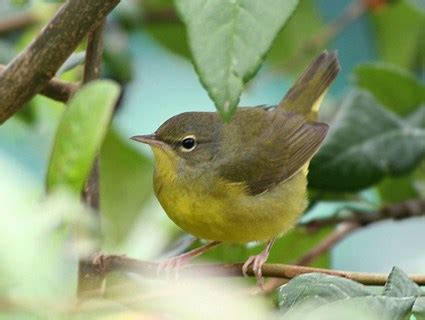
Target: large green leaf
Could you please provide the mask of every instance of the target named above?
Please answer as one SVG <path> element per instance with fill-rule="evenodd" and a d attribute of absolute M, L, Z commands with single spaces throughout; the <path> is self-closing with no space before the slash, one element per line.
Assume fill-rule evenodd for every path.
<path fill-rule="evenodd" d="M 200 0 L 175 0 L 175 5 L 182 19 L 186 23 L 189 44 L 197 71 L 202 82 L 223 118 L 228 120 L 235 111 L 245 83 L 252 78 L 259 68 L 264 57 L 276 36 L 296 7 L 298 0 L 218 0 L 214 1 Z"/>
<path fill-rule="evenodd" d="M 114 107 L 119 95 L 120 90 L 118 85 L 111 81 L 103 80 L 100 80 L 91 82 L 80 89 L 70 101 L 61 121 L 58 127 L 48 169 L 46 183 L 48 191 L 60 186 L 64 186 L 78 193 L 81 191 L 91 169 L 96 154 L 100 148 L 110 122 Z"/>
<path fill-rule="evenodd" d="M 420 82 L 414 75 L 404 70 L 390 65 L 378 64 L 362 64 L 355 71 L 357 83 L 360 87 L 367 90 L 373 94 L 375 98 L 394 112 L 402 115 L 406 115 L 412 112 L 421 104 L 425 103 L 425 84 Z"/>
<path fill-rule="evenodd" d="M 410 172 L 425 157 L 425 127 L 422 122 L 422 118 L 425 111 L 423 107 L 407 119 L 403 119 L 386 110 L 375 101 L 371 95 L 364 92 L 354 92 L 344 101 L 329 134 L 325 144 L 311 163 L 309 176 L 310 186 L 320 189 L 338 191 L 352 191 L 367 187 L 377 182 L 385 176 L 397 176 Z"/>
<path fill-rule="evenodd" d="M 102 218 L 102 225 L 106 239 L 109 243 L 115 244 L 120 242 L 128 235 L 138 216 L 142 207 L 152 193 L 152 174 L 153 166 L 152 161 L 142 154 L 131 147 L 130 143 L 124 141 L 115 131 L 111 130 L 106 137 L 100 153 L 100 166 L 101 178 L 100 182 Z"/>

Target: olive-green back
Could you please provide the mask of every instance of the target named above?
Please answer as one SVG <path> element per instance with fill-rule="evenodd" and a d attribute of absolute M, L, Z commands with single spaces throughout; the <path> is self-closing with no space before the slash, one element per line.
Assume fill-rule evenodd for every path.
<path fill-rule="evenodd" d="M 315 121 L 318 105 L 327 89 L 338 73 L 339 66 L 336 54 L 324 52 L 314 60 L 293 86 L 288 93 L 276 108 L 239 108 L 233 120 L 229 124 L 224 124 L 221 133 L 220 150 L 216 158 L 219 175 L 225 180 L 238 183 L 244 183 L 251 194 L 259 194 L 292 177 L 310 160 L 317 151 L 325 138 L 329 128 L 327 124 Z"/>

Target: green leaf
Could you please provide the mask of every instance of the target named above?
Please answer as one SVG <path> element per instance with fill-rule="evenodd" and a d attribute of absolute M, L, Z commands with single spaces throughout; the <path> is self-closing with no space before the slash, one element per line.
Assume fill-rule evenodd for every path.
<path fill-rule="evenodd" d="M 268 50 L 277 34 L 284 25 L 296 7 L 298 0 L 218 0 L 214 1 L 200 0 L 175 0 L 175 5 L 182 19 L 186 23 L 189 44 L 194 59 L 194 63 L 201 81 L 215 104 L 223 119 L 229 120 L 236 108 L 245 83 L 251 79 L 258 70 Z"/>
<path fill-rule="evenodd" d="M 312 273 L 299 276 L 291 280 L 285 285 L 279 288 L 278 293 L 278 305 L 284 314 L 292 309 L 302 306 L 302 311 L 307 312 L 328 303 L 343 299 L 368 296 L 373 294 L 365 286 L 356 282 L 340 277 L 327 275 L 319 273 Z"/>
<path fill-rule="evenodd" d="M 415 114 L 406 119 L 399 118 L 376 103 L 372 96 L 364 92 L 354 92 L 344 101 L 328 136 L 325 144 L 311 163 L 309 177 L 310 186 L 315 188 L 332 191 L 355 191 L 372 185 L 386 176 L 399 176 L 413 170 L 425 156 L 425 126 L 419 126 L 421 121 L 417 121 L 425 113 L 422 107 Z"/>
<path fill-rule="evenodd" d="M 406 115 L 412 112 L 421 104 L 425 103 L 425 84 L 421 82 L 412 74 L 402 69 L 397 68 L 393 66 L 381 64 L 362 64 L 355 71 L 356 81 L 358 86 L 371 92 L 377 100 L 386 106 L 392 111 L 401 115 Z"/>
<path fill-rule="evenodd" d="M 383 295 L 391 297 L 407 297 L 411 296 L 416 297 L 421 296 L 422 292 L 419 286 L 411 280 L 409 278 L 406 273 L 404 273 L 401 269 L 397 267 L 393 267 L 391 272 L 385 285 Z"/>
<path fill-rule="evenodd" d="M 124 141 L 114 130 L 110 130 L 101 149 L 100 158 L 100 168 L 101 178 L 100 182 L 102 219 L 102 228 L 106 237 L 108 242 L 116 244 L 121 242 L 130 232 L 143 206 L 152 194 L 152 176 L 153 166 L 152 161 L 142 154 L 138 152 L 130 145 L 131 141 Z M 123 195 L 125 195 L 125 201 L 123 201 Z"/>
<path fill-rule="evenodd" d="M 375 10 L 371 16 L 373 24 L 375 28 L 376 34 L 377 49 L 383 61 L 395 64 L 399 66 L 413 70 L 415 69 L 415 64 L 424 58 L 423 50 L 421 48 L 424 44 L 425 14 L 412 5 L 407 1 L 398 1 L 390 5 L 382 6 L 379 10 Z"/>
<path fill-rule="evenodd" d="M 91 82 L 80 89 L 73 97 L 70 101 L 57 130 L 47 174 L 46 184 L 49 191 L 60 186 L 65 186 L 78 193 L 81 191 L 92 167 L 96 154 L 100 148 L 110 122 L 114 107 L 119 95 L 120 90 L 118 85 L 111 81 L 103 80 L 100 80 Z"/>

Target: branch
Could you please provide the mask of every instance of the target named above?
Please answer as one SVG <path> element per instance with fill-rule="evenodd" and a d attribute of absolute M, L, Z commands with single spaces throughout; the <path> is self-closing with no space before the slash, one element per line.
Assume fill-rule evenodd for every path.
<path fill-rule="evenodd" d="M 384 285 L 389 274 L 343 271 L 282 264 L 266 264 L 262 266 L 263 276 L 285 279 L 290 279 L 303 274 L 316 272 L 331 275 L 338 276 L 353 280 L 366 285 Z M 98 260 L 86 263 L 91 266 L 90 274 L 104 275 L 110 272 L 125 272 L 134 273 L 144 277 L 158 277 L 157 272 L 159 264 L 157 263 L 143 261 L 122 256 L 110 255 L 106 255 L 101 258 L 102 261 L 99 265 Z M 179 277 L 238 277 L 243 276 L 242 269 L 243 263 L 235 263 L 233 264 L 207 264 L 189 265 L 179 270 Z M 425 275 L 414 274 L 409 276 L 410 279 L 420 285 L 425 285 Z M 251 267 L 248 271 L 248 276 L 254 276 Z"/>
<path fill-rule="evenodd" d="M 79 86 L 77 83 L 70 82 L 61 80 L 57 78 L 52 78 L 40 93 L 41 94 L 54 100 L 66 103 L 69 99 L 77 90 Z M 0 64 L 0 73 L 7 68 L 5 66 Z"/>
<path fill-rule="evenodd" d="M 336 228 L 330 235 L 325 238 L 309 251 L 296 261 L 296 265 L 306 266 L 313 262 L 313 261 L 338 243 L 354 230 L 358 229 L 361 225 L 355 222 L 348 222 L 340 225 L 336 227 Z"/>
<path fill-rule="evenodd" d="M 93 31 L 88 36 L 84 70 L 83 83 L 86 83 L 96 79 L 100 78 L 103 50 L 103 42 L 102 35 L 106 21 L 104 20 L 99 27 L 98 27 Z M 85 186 L 83 194 L 84 201 L 97 212 L 99 208 L 99 164 L 98 157 L 96 157 L 88 180 Z"/>
<path fill-rule="evenodd" d="M 59 68 L 74 50 L 86 34 L 99 25 L 110 11 L 118 4 L 120 0 L 68 0 L 60 9 L 49 23 L 26 49 L 8 64 L 6 68 L 0 75 L 0 124 L 5 121 L 20 109 L 22 105 L 43 89 Z"/>
<path fill-rule="evenodd" d="M 87 41 L 83 79 L 83 84 L 100 78 L 103 52 L 103 30 L 107 20 L 103 20 L 101 24 L 96 29 L 89 33 Z M 78 285 L 77 292 L 79 297 L 93 297 L 100 296 L 102 293 L 101 289 L 102 287 L 103 278 L 95 274 L 93 275 L 87 272 L 90 268 L 86 261 L 79 261 Z M 83 193 L 82 195 L 85 203 L 94 209 L 95 214 L 99 214 L 99 159 L 97 154 L 94 160 L 92 169 L 84 187 Z"/>
<path fill-rule="evenodd" d="M 425 199 L 411 199 L 404 202 L 385 206 L 375 212 L 361 211 L 357 211 L 353 210 L 349 215 L 340 216 L 336 215 L 325 219 L 320 219 L 309 221 L 301 225 L 314 229 L 330 225 L 333 225 L 345 222 L 354 222 L 364 226 L 387 219 L 393 219 L 398 220 L 425 215 Z"/>

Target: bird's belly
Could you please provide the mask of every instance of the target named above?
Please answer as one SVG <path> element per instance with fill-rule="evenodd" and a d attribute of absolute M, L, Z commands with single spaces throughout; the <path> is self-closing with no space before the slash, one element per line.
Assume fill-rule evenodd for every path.
<path fill-rule="evenodd" d="M 281 235 L 293 226 L 307 206 L 306 193 L 306 178 L 304 173 L 300 172 L 292 178 L 259 195 L 252 196 L 245 193 L 241 187 L 235 186 L 229 187 L 217 186 L 226 190 L 206 190 L 191 184 L 189 188 L 162 182 L 160 188 L 156 188 L 157 197 L 169 217 L 181 228 L 199 238 L 234 243 L 243 243 L 251 241 L 268 240 L 273 237 Z"/>

